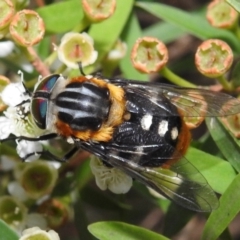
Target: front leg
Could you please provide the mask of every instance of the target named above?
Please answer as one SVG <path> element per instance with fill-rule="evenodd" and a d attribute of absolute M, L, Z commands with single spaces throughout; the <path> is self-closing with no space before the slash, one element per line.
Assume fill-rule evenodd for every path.
<path fill-rule="evenodd" d="M 38 137 L 33 137 L 19 136 L 15 136 L 4 139 L 2 139 L 1 138 L 0 143 L 13 140 L 19 140 L 34 141 L 42 141 L 52 139 L 57 137 L 59 136 L 55 133 L 49 133 L 51 134 L 42 135 Z"/>
<path fill-rule="evenodd" d="M 26 155 L 22 158 L 21 157 L 22 161 L 28 160 L 27 159 L 30 157 L 36 154 L 42 155 L 48 157 L 50 160 L 55 161 L 61 162 L 63 163 L 65 162 L 73 156 L 79 149 L 77 147 L 73 147 L 72 149 L 63 156 L 61 157 L 59 157 L 47 150 L 45 150 L 37 152 L 33 152 Z"/>

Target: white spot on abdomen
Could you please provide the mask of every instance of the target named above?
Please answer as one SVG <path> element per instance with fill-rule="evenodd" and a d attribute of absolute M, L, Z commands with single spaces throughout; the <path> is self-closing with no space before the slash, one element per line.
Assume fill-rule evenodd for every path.
<path fill-rule="evenodd" d="M 158 134 L 162 137 L 164 137 L 166 133 L 168 130 L 168 121 L 164 120 L 162 120 L 159 124 L 158 130 Z"/>
<path fill-rule="evenodd" d="M 149 130 L 152 124 L 152 120 L 153 116 L 148 114 L 147 114 L 143 116 L 141 120 L 141 127 L 145 130 Z"/>
<path fill-rule="evenodd" d="M 176 140 L 178 136 L 178 131 L 177 127 L 173 127 L 171 131 L 171 136 L 172 140 Z"/>

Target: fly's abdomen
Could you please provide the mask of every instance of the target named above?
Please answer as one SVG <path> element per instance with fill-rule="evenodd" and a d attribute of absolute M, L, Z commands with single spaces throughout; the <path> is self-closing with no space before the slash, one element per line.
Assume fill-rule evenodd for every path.
<path fill-rule="evenodd" d="M 58 108 L 58 119 L 67 124 L 68 124 L 71 129 L 78 131 L 91 130 L 95 131 L 101 128 L 103 122 L 107 119 L 109 111 L 110 106 L 109 91 L 107 88 L 101 88 L 89 82 L 72 82 L 65 87 L 64 91 L 57 95 L 56 100 L 56 105 Z"/>

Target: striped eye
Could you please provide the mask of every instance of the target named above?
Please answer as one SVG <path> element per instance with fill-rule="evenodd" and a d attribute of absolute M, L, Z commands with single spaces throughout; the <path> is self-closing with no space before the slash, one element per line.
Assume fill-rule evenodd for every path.
<path fill-rule="evenodd" d="M 43 79 L 37 86 L 34 92 L 31 105 L 31 112 L 34 120 L 37 126 L 41 129 L 46 129 L 47 115 L 48 106 L 48 102 L 50 98 L 51 93 L 56 83 L 60 76 L 59 74 L 54 74 L 56 75 L 51 75 Z"/>

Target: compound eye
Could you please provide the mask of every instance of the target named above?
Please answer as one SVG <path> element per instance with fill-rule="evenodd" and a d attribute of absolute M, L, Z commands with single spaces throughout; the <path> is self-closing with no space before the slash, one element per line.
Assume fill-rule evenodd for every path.
<path fill-rule="evenodd" d="M 47 104 L 48 100 L 46 99 L 37 98 L 32 100 L 31 109 L 32 115 L 37 126 L 41 129 L 46 129 L 46 125 L 47 109 Z"/>
<path fill-rule="evenodd" d="M 51 75 L 45 78 L 37 85 L 33 94 L 31 106 L 31 112 L 34 120 L 37 126 L 41 129 L 46 129 L 47 121 L 48 102 L 50 98 L 51 93 L 56 83 L 60 76 L 59 74 L 54 74 L 56 75 Z"/>
<path fill-rule="evenodd" d="M 56 74 L 48 76 L 41 81 L 36 87 L 34 92 L 37 93 L 35 92 L 42 91 L 47 92 L 51 92 L 54 87 L 55 83 L 56 83 L 60 76 L 59 74 Z"/>

